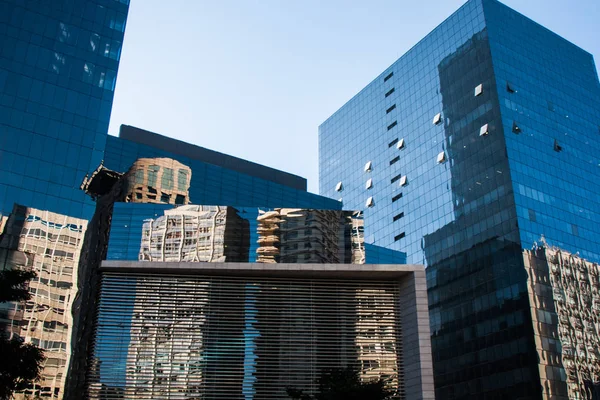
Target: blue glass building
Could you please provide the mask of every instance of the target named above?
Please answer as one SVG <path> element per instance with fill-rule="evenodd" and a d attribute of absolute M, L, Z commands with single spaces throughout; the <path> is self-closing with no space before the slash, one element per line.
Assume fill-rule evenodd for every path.
<path fill-rule="evenodd" d="M 0 214 L 8 215 L 15 203 L 81 218 L 90 218 L 95 206 L 79 189 L 82 178 L 97 166 L 103 157 L 118 67 L 129 4 L 129 0 L 61 0 L 49 2 L 6 0 L 0 4 Z"/>
<path fill-rule="evenodd" d="M 565 370 L 557 363 L 554 376 L 540 376 L 535 334 L 532 325 L 527 276 L 522 253 L 544 237 L 546 242 L 593 262 L 600 262 L 600 84 L 592 55 L 495 0 L 470 0 L 416 45 L 320 126 L 320 193 L 335 199 L 343 198 L 344 208 L 365 209 L 366 242 L 407 253 L 408 262 L 426 264 L 437 399 L 537 399 L 550 394 L 566 397 Z"/>

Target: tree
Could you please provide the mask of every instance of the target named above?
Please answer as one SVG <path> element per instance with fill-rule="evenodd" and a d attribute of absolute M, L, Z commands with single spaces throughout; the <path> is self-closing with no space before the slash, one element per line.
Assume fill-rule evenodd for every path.
<path fill-rule="evenodd" d="M 17 269 L 7 269 L 0 272 L 0 303 L 4 302 L 19 301 L 25 301 L 30 299 L 31 295 L 28 289 L 27 283 L 36 276 L 35 272 Z"/>
<path fill-rule="evenodd" d="M 361 382 L 358 369 L 351 367 L 344 368 L 333 368 L 323 370 L 316 382 L 319 388 L 318 393 L 314 396 L 308 395 L 302 390 L 290 387 L 286 388 L 287 393 L 289 397 L 295 400 L 384 400 L 390 398 L 392 392 L 387 389 L 383 380 L 379 380 L 370 382 Z"/>
<path fill-rule="evenodd" d="M 13 338 L 9 340 L 4 334 L 0 340 L 0 354 L 3 360 L 9 360 L 0 363 L 0 400 L 11 399 L 13 392 L 22 390 L 27 388 L 30 384 L 39 379 L 42 368 L 42 364 L 45 358 L 43 354 L 43 350 L 30 343 L 23 343 L 23 340 L 19 338 Z"/>
<path fill-rule="evenodd" d="M 0 339 L 0 381 L 0 400 L 6 400 L 11 398 L 13 392 L 25 389 L 32 383 L 39 379 L 45 357 L 42 350 L 31 343 L 24 343 L 22 339 L 17 337 L 9 338 L 5 332 L 0 332 Z M 17 301 L 26 301 L 31 297 L 26 284 L 37 275 L 33 271 L 15 270 L 0 271 L 0 302 Z"/>

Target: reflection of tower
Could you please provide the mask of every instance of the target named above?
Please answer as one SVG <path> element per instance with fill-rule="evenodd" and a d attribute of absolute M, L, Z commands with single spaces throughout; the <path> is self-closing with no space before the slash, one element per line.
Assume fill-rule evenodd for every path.
<path fill-rule="evenodd" d="M 358 351 L 358 358 L 361 364 L 362 378 L 366 380 L 383 378 L 391 387 L 398 387 L 399 383 L 398 369 L 401 349 L 398 345 L 397 339 L 400 335 L 397 307 L 394 300 L 397 294 L 388 289 L 357 289 L 357 300 L 356 347 Z"/>
<path fill-rule="evenodd" d="M 8 220 L 1 242 L 3 267 L 33 270 L 38 275 L 29 284 L 29 290 L 32 296 L 25 304 L 9 303 L 9 331 L 44 349 L 47 358 L 41 375 L 42 379 L 26 390 L 24 394 L 46 397 L 62 398 L 66 374 L 66 366 L 69 362 L 71 350 L 72 316 L 71 308 L 75 293 L 75 285 L 77 281 L 77 269 L 84 233 L 87 227 L 87 221 L 36 209 L 16 205 Z"/>
<path fill-rule="evenodd" d="M 165 215 L 154 220 L 150 220 L 144 223 L 143 228 L 139 259 L 143 261 L 188 262 L 248 262 L 249 253 L 249 225 L 247 221 L 239 216 L 237 210 L 231 207 L 209 206 L 193 206 L 189 205 L 165 211 Z"/>
<path fill-rule="evenodd" d="M 257 250 L 257 262 L 262 263 L 275 263 L 279 261 L 280 257 L 280 225 L 281 219 L 278 211 L 269 211 L 265 212 L 259 211 L 259 215 L 257 218 L 257 224 L 258 241 L 259 246 Z"/>
<path fill-rule="evenodd" d="M 194 398 L 201 392 L 230 394 L 232 399 L 240 396 L 244 370 L 240 369 L 244 354 L 244 347 L 241 339 L 243 326 L 243 287 L 226 283 L 189 281 L 184 285 L 188 288 L 186 293 L 180 290 L 169 290 L 171 278 L 147 280 L 139 276 L 134 294 L 133 317 L 127 371 L 127 386 L 132 398 L 151 399 L 167 395 L 175 388 L 186 388 L 188 395 L 182 393 L 178 398 Z M 139 258 L 143 261 L 176 262 L 247 262 L 249 255 L 249 222 L 240 217 L 237 210 L 231 207 L 189 205 L 166 210 L 162 217 L 144 222 Z M 230 385 L 218 375 L 224 371 L 237 379 Z M 240 298 L 237 304 L 222 300 L 223 296 Z M 161 296 L 152 296 L 159 291 Z"/>
<path fill-rule="evenodd" d="M 126 201 L 150 203 L 157 202 L 180 205 L 189 204 L 189 188 L 191 180 L 191 169 L 175 160 L 168 158 L 140 158 L 135 161 L 125 176 L 125 191 Z"/>
<path fill-rule="evenodd" d="M 438 67 L 443 108 L 445 142 L 443 148 L 447 160 L 444 164 L 449 170 L 449 185 L 452 192 L 454 220 L 437 231 L 424 237 L 424 248 L 427 265 L 431 265 L 450 255 L 450 251 L 456 254 L 488 239 L 508 235 L 516 230 L 514 226 L 498 224 L 509 219 L 508 209 L 514 212 L 510 179 L 500 116 L 497 111 L 499 107 L 497 98 L 489 45 L 486 30 L 475 35 L 455 52 L 442 60 Z M 474 89 L 481 85 L 482 94 L 474 95 Z M 486 126 L 488 134 L 481 136 L 481 127 Z"/>
<path fill-rule="evenodd" d="M 135 303 L 133 307 L 131 323 L 131 333 L 128 349 L 126 373 L 126 398 L 144 399 L 167 398 L 196 398 L 205 382 L 203 370 L 207 361 L 206 355 L 203 350 L 207 345 L 205 335 L 209 333 L 207 309 L 212 283 L 193 280 L 186 282 L 171 277 L 147 279 L 143 277 L 137 277 L 135 285 Z M 189 392 L 187 397 L 183 391 L 179 396 L 172 394 L 173 389 L 177 391 L 183 387 Z"/>
<path fill-rule="evenodd" d="M 364 238 L 362 226 L 362 219 L 349 212 L 326 210 L 300 209 L 291 209 L 281 208 L 273 211 L 261 212 L 257 219 L 258 223 L 259 244 L 257 261 L 265 263 L 277 262 L 286 263 L 364 263 Z"/>
<path fill-rule="evenodd" d="M 97 204 L 111 205 L 116 202 L 159 203 L 179 205 L 190 204 L 189 191 L 191 179 L 191 168 L 175 160 L 168 158 L 141 158 L 136 160 L 126 173 L 122 173 L 111 170 L 100 164 L 92 174 L 85 177 L 81 185 L 81 189 L 95 200 L 98 200 Z"/>
<path fill-rule="evenodd" d="M 594 399 L 594 385 L 600 385 L 600 279 L 600 266 L 557 248 L 549 247 L 544 242 L 544 246 L 524 251 L 524 260 L 529 276 L 529 291 L 533 324 L 537 351 L 540 355 L 540 384 L 544 386 L 544 399 Z"/>
<path fill-rule="evenodd" d="M 366 252 L 364 242 L 364 221 L 362 212 L 355 212 L 350 218 L 352 223 L 346 227 L 350 229 L 350 234 L 346 233 L 346 241 L 349 237 L 349 244 L 352 253 L 351 258 L 351 264 L 364 264 L 366 261 Z"/>
<path fill-rule="evenodd" d="M 436 397 L 461 399 L 476 393 L 481 397 L 507 398 L 539 396 L 539 387 L 529 383 L 538 373 L 530 322 L 528 297 L 525 283 L 526 279 L 516 221 L 516 214 L 503 130 L 487 33 L 486 29 L 477 34 L 441 62 L 438 67 L 443 108 L 445 138 L 443 164 L 449 170 L 448 183 L 452 191 L 453 221 L 422 239 L 427 266 L 433 351 L 437 358 L 434 368 L 437 389 Z M 487 384 L 496 373 L 517 377 L 500 386 Z M 476 370 L 485 371 L 483 380 Z M 512 351 L 494 351 L 508 348 Z M 512 343 L 520 343 L 515 349 Z"/>

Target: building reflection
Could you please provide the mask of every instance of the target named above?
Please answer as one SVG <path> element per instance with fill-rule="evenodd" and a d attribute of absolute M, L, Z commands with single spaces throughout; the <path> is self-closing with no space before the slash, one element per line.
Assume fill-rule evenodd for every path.
<path fill-rule="evenodd" d="M 539 355 L 540 384 L 544 387 L 544 399 L 594 399 L 598 396 L 594 392 L 600 383 L 600 294 L 600 266 L 585 260 L 578 256 L 554 247 L 547 246 L 542 239 L 541 245 L 531 250 L 524 251 L 524 261 L 528 276 L 528 286 L 536 348 Z"/>
<path fill-rule="evenodd" d="M 485 30 L 474 35 L 454 52 L 441 61 L 438 67 L 443 108 L 444 140 L 441 167 L 445 169 L 452 194 L 453 220 L 436 231 L 424 236 L 422 244 L 427 271 L 436 394 L 439 398 L 468 399 L 474 396 L 494 398 L 539 397 L 539 388 L 529 383 L 537 374 L 537 356 L 533 349 L 533 340 L 524 268 L 508 162 L 498 102 L 489 41 Z M 473 93 L 476 87 L 483 88 L 481 92 Z"/>
<path fill-rule="evenodd" d="M 148 220 L 144 223 L 139 257 L 139 261 L 194 262 L 248 262 L 249 246 L 249 224 L 247 220 L 240 217 L 237 210 L 232 207 L 208 206 L 196 206 L 188 205 L 164 211 L 164 215 L 154 220 Z"/>
<path fill-rule="evenodd" d="M 187 166 L 175 160 L 168 158 L 140 158 L 135 161 L 126 175 L 125 184 L 125 201 L 130 202 L 151 203 L 156 202 L 181 205 L 189 203 L 189 190 L 191 179 L 191 169 Z"/>
<path fill-rule="evenodd" d="M 355 212 L 326 210 L 277 208 L 271 211 L 259 211 L 257 232 L 258 236 L 257 262 L 268 263 L 341 263 L 364 264 L 365 258 L 363 224 L 362 214 Z"/>
<path fill-rule="evenodd" d="M 22 303 L 2 303 L 4 317 L 1 322 L 2 328 L 12 336 L 20 337 L 27 343 L 31 343 L 45 350 L 46 357 L 40 379 L 22 393 L 15 394 L 16 399 L 45 397 L 62 398 L 66 376 L 66 372 L 71 353 L 72 317 L 72 306 L 76 293 L 77 269 L 87 221 L 47 211 L 16 205 L 7 220 L 5 228 L 0 240 L 0 256 L 3 269 L 22 269 L 35 272 L 37 276 L 28 283 L 31 299 Z"/>

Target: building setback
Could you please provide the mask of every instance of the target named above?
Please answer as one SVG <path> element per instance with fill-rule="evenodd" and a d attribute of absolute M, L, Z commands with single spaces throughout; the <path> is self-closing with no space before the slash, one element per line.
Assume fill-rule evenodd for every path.
<path fill-rule="evenodd" d="M 470 0 L 405 54 L 320 126 L 320 193 L 334 199 L 342 199 L 346 209 L 364 209 L 364 224 L 372 228 L 365 237 L 365 246 L 374 245 L 406 252 L 409 263 L 425 263 L 427 271 L 436 393 L 437 399 L 532 399 L 567 398 L 569 383 L 565 369 L 571 369 L 565 341 L 551 376 L 539 368 L 546 363 L 536 344 L 536 329 L 532 316 L 524 254 L 544 237 L 548 244 L 595 264 L 600 261 L 600 171 L 598 167 L 600 112 L 600 86 L 593 56 L 495 0 Z M 587 387 L 600 380 L 599 375 L 577 375 L 576 387 Z M 588 357 L 588 370 L 594 361 Z"/>

